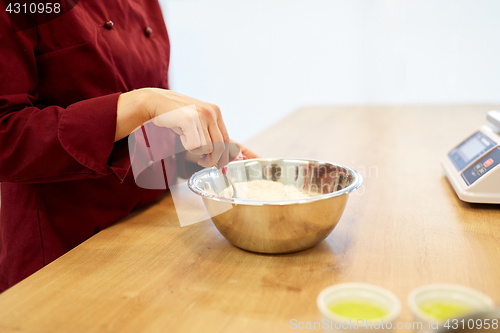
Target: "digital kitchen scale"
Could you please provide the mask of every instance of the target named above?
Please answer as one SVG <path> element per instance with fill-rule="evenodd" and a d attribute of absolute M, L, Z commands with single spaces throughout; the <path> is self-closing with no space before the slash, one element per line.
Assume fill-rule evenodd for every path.
<path fill-rule="evenodd" d="M 460 199 L 466 202 L 477 203 L 500 203 L 500 111 L 489 111 L 487 117 L 491 124 L 483 126 L 452 150 L 441 160 L 447 177 Z"/>

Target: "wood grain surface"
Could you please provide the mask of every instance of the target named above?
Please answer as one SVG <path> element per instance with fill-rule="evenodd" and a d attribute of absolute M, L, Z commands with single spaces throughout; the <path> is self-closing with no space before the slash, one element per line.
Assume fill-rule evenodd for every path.
<path fill-rule="evenodd" d="M 246 143 L 249 148 L 265 157 L 297 157 L 321 159 L 353 167 L 365 177 L 364 185 L 351 195 L 345 212 L 337 227 L 327 239 L 312 249 L 288 255 L 261 255 L 240 250 L 226 241 L 209 221 L 180 228 L 170 195 L 166 194 L 156 203 L 98 234 L 12 288 L 0 295 L 0 332 L 263 332 L 311 331 L 291 329 L 290 321 L 307 322 L 321 321 L 322 317 L 316 307 L 316 296 L 325 287 L 341 282 L 367 282 L 387 288 L 398 296 L 404 306 L 399 322 L 412 321 L 405 299 L 412 289 L 427 283 L 455 283 L 475 288 L 491 296 L 496 303 L 500 304 L 500 205 L 467 204 L 459 200 L 443 174 L 439 161 L 451 148 L 486 122 L 486 111 L 500 106 L 310 107 L 299 110 Z"/>

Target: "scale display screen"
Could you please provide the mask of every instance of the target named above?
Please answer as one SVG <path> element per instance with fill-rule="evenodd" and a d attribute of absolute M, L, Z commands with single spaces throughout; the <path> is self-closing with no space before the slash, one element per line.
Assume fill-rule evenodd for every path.
<path fill-rule="evenodd" d="M 449 153 L 449 157 L 453 162 L 458 171 L 462 171 L 465 167 L 491 149 L 495 144 L 493 141 L 481 132 L 477 132 L 466 140 L 456 148 Z"/>
<path fill-rule="evenodd" d="M 462 173 L 462 177 L 467 185 L 471 185 L 475 182 L 481 177 L 487 173 L 499 164 L 500 164 L 500 148 L 496 148 L 483 157 L 468 168 Z"/>
<path fill-rule="evenodd" d="M 483 151 L 486 146 L 485 144 L 475 137 L 473 137 L 473 138 L 465 143 L 461 146 L 460 151 L 465 158 L 465 160 L 469 161 L 471 160 L 481 152 Z"/>

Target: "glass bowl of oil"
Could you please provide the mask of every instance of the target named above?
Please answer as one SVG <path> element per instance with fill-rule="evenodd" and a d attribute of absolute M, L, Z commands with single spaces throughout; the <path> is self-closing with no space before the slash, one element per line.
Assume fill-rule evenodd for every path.
<path fill-rule="evenodd" d="M 493 310 L 494 304 L 491 298 L 483 293 L 471 288 L 459 285 L 449 284 L 431 284 L 422 286 L 413 290 L 408 297 L 408 304 L 415 321 L 422 323 L 422 331 L 431 331 L 443 327 L 447 322 L 451 326 L 453 320 L 461 317 L 467 315 L 481 311 Z"/>
<path fill-rule="evenodd" d="M 365 283 L 343 283 L 328 287 L 321 292 L 317 298 L 317 305 L 324 318 L 322 322 L 322 327 L 326 330 L 334 332 L 376 332 L 382 330 L 393 330 L 395 327 L 395 322 L 401 311 L 401 304 L 398 298 L 390 291 L 381 287 Z"/>

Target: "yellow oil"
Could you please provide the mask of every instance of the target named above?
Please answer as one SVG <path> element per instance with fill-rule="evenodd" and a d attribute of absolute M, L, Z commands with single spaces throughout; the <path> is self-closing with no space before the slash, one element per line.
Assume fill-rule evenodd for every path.
<path fill-rule="evenodd" d="M 422 311 L 428 316 L 433 319 L 444 320 L 448 319 L 457 318 L 468 313 L 472 312 L 472 308 L 465 303 L 453 300 L 432 300 L 423 303 L 419 306 Z"/>
<path fill-rule="evenodd" d="M 372 319 L 384 317 L 388 314 L 388 311 L 384 308 L 374 303 L 368 301 L 360 300 L 345 300 L 329 305 L 328 309 L 334 313 L 347 318 L 356 319 Z"/>

